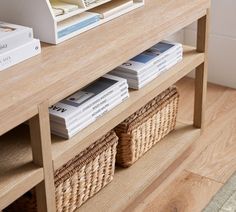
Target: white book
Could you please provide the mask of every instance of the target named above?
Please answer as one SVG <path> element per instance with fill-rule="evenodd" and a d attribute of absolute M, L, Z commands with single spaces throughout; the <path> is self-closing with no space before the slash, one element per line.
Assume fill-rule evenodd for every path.
<path fill-rule="evenodd" d="M 140 89 L 147 85 L 149 83 L 156 78 L 162 74 L 162 73 L 167 71 L 176 64 L 182 60 L 182 57 L 174 61 L 170 64 L 169 64 L 166 66 L 161 67 L 160 69 L 160 73 L 152 75 L 152 76 L 145 81 L 139 84 L 130 82 L 129 85 L 130 88 L 136 89 Z"/>
<path fill-rule="evenodd" d="M 106 109 L 110 107 L 110 105 L 113 105 L 113 103 L 119 100 L 123 100 L 127 98 L 128 98 L 129 95 L 128 90 L 127 90 L 117 95 L 111 99 L 113 101 L 108 102 L 101 107 L 100 107 L 93 111 L 93 115 L 87 116 L 81 123 L 80 119 L 78 123 L 77 121 L 72 122 L 70 126 L 66 127 L 65 127 L 58 125 L 52 125 L 51 123 L 51 128 L 53 131 L 57 131 L 61 133 L 67 134 L 72 131 L 79 128 L 79 129 L 83 129 L 85 127 L 83 126 L 88 126 L 88 123 L 90 123 L 94 122 L 97 118 L 101 116 L 101 115 L 104 111 Z"/>
<path fill-rule="evenodd" d="M 71 123 L 77 122 L 80 120 L 82 121 L 89 114 L 90 114 L 96 109 L 106 103 L 110 101 L 115 95 L 119 94 L 125 90 L 128 90 L 128 85 L 126 81 L 125 84 L 120 84 L 102 96 L 98 99 L 93 101 L 93 102 L 83 109 L 82 108 L 82 112 L 75 113 L 74 116 L 69 119 L 62 119 L 54 116 L 50 116 L 50 119 L 51 123 L 56 123 L 62 126 L 63 127 L 68 127 L 72 124 Z"/>
<path fill-rule="evenodd" d="M 125 84 L 127 84 L 127 80 L 119 77 L 106 74 L 88 86 L 65 99 L 53 105 L 49 108 L 50 118 L 59 120 L 63 123 L 66 123 L 70 121 L 76 115 L 85 111 L 90 107 L 96 104 L 96 102 L 100 101 L 101 98 L 108 93 L 114 91 L 113 89 L 117 87 L 117 86 L 121 86 Z"/>
<path fill-rule="evenodd" d="M 128 91 L 128 84 L 127 84 L 120 88 L 118 87 L 114 89 L 116 90 L 108 95 L 104 96 L 104 98 L 101 98 L 101 102 L 100 100 L 95 104 L 92 106 L 87 110 L 81 113 L 74 115 L 74 117 L 67 122 L 65 123 L 61 123 L 56 120 L 55 121 L 52 117 L 50 120 L 52 128 L 53 127 L 59 127 L 63 129 L 68 128 L 66 129 L 72 128 L 70 127 L 76 123 L 78 124 L 78 125 L 91 118 L 94 112 L 102 107 L 108 103 L 117 96 L 126 91 Z"/>
<path fill-rule="evenodd" d="M 0 71 L 10 67 L 23 61 L 39 54 L 40 54 L 41 50 L 40 41 L 36 39 L 33 39 L 33 40 L 23 45 L 11 50 L 8 52 L 1 54 L 0 55 Z"/>
<path fill-rule="evenodd" d="M 53 134 L 69 139 L 91 124 L 93 123 L 100 117 L 114 108 L 118 105 L 125 101 L 129 96 L 129 94 L 127 91 L 125 95 L 125 93 L 123 94 L 123 98 L 118 97 L 118 98 L 113 100 L 112 103 L 108 104 L 109 105 L 103 106 L 105 107 L 96 112 L 98 113 L 97 114 L 95 118 L 89 120 L 82 125 L 78 127 L 75 127 L 73 130 L 66 132 L 63 133 L 63 132 L 51 130 L 52 134 Z"/>
<path fill-rule="evenodd" d="M 91 84 L 91 87 L 89 86 L 84 89 L 84 90 L 76 92 L 75 94 L 60 102 L 50 107 L 50 120 L 59 124 L 66 126 L 70 125 L 70 123 L 74 121 L 77 117 L 78 116 L 82 117 L 83 115 L 88 113 L 93 108 L 97 106 L 107 99 L 110 99 L 112 95 L 113 95 L 124 88 L 124 86 L 126 90 L 128 87 L 127 81 L 122 79 L 122 82 L 120 82 L 108 89 L 103 91 L 97 95 L 89 95 L 94 88 L 95 90 L 97 85 Z M 78 105 L 74 104 L 74 102 L 72 101 L 76 101 L 80 103 Z M 72 99 L 74 98 L 78 100 L 73 100 L 70 102 L 71 97 Z M 98 90 L 94 92 L 97 92 L 102 91 L 100 90 L 102 89 Z M 76 111 L 75 108 L 76 106 L 78 106 Z M 66 110 L 70 110 L 68 111 L 66 113 Z"/>
<path fill-rule="evenodd" d="M 160 68 L 163 64 L 170 63 L 174 60 L 175 60 L 183 55 L 181 52 L 177 52 L 176 54 L 172 54 L 167 57 L 166 57 L 161 60 L 154 63 L 153 65 L 146 69 L 143 69 L 141 72 L 137 73 L 133 73 L 127 72 L 124 70 L 115 69 L 110 72 L 110 74 L 113 74 L 117 76 L 122 77 L 126 79 L 130 79 L 139 80 L 143 78 L 151 72 L 157 71 L 158 73 L 159 66 Z"/>
<path fill-rule="evenodd" d="M 0 55 L 24 44 L 32 40 L 33 38 L 33 31 L 31 28 L 13 24 L 2 22 L 0 20 Z"/>
<path fill-rule="evenodd" d="M 183 50 L 182 49 L 182 44 L 164 41 L 155 45 L 149 49 L 140 54 L 123 64 L 116 69 L 121 70 L 126 70 L 127 72 L 134 73 L 138 73 L 150 67 L 151 66 L 156 62 L 161 60 L 162 58 L 167 57 L 174 52 Z"/>
<path fill-rule="evenodd" d="M 167 71 L 172 67 L 181 61 L 182 61 L 183 57 L 180 57 L 178 58 L 171 63 L 165 64 L 161 67 L 160 68 L 161 73 Z"/>

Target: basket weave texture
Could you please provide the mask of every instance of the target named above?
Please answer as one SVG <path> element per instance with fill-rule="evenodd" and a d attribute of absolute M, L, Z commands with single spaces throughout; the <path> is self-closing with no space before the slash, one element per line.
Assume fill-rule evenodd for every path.
<path fill-rule="evenodd" d="M 129 167 L 135 162 L 158 142 L 175 128 L 177 116 L 178 107 L 179 99 L 179 94 L 176 87 L 172 86 L 163 92 L 124 121 L 115 128 L 115 131 L 119 138 L 117 149 L 116 163 L 123 167 Z"/>
<path fill-rule="evenodd" d="M 114 131 L 111 131 L 86 149 L 55 172 L 54 176 L 55 178 L 55 186 L 56 206 L 58 212 L 70 212 L 75 211 L 79 207 L 87 200 L 93 196 L 98 192 L 105 186 L 112 181 L 114 175 L 115 167 L 116 150 L 118 139 Z M 10 206 L 6 211 L 23 211 L 25 212 L 36 211 L 36 203 L 35 192 L 31 190 L 31 194 L 27 193 Z"/>

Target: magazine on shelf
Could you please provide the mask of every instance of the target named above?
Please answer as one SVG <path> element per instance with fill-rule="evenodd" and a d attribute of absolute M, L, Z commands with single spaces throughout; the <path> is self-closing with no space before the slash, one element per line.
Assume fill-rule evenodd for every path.
<path fill-rule="evenodd" d="M 65 129 L 64 130 L 51 128 L 51 130 L 53 134 L 67 138 L 71 138 L 72 137 L 79 132 L 85 128 L 89 125 L 96 121 L 99 117 L 103 116 L 104 114 L 108 112 L 127 99 L 129 96 L 128 90 L 125 92 L 124 92 L 117 97 L 116 97 L 109 103 L 108 103 L 98 110 L 94 112 L 93 118 L 91 119 L 89 119 L 82 124 L 78 126 L 79 125 L 76 125 L 69 130 Z"/>
<path fill-rule="evenodd" d="M 90 118 L 92 118 L 94 111 L 95 111 L 111 101 L 111 99 L 116 98 L 114 97 L 118 96 L 125 91 L 129 90 L 128 89 L 128 85 L 126 82 L 126 85 L 124 87 L 118 88 L 118 85 L 114 90 L 116 91 L 109 92 L 109 95 L 105 95 L 98 100 L 100 101 L 94 101 L 96 102 L 92 105 L 91 103 L 90 105 L 87 109 L 80 113 L 76 113 L 71 119 L 65 122 L 60 122 L 60 120 L 58 120 L 51 118 L 51 124 L 57 126 L 65 127 L 68 128 L 75 123 L 79 124 Z"/>
<path fill-rule="evenodd" d="M 111 94 L 119 87 L 124 85 L 127 84 L 127 80 L 122 78 L 106 74 L 107 75 L 105 75 L 89 85 L 83 89 L 77 92 L 72 95 L 56 104 L 51 106 L 49 110 L 50 114 L 50 118 L 59 120 L 63 123 L 67 122 L 75 116 L 76 114 L 81 113 L 85 111 L 89 108 L 95 105 L 98 101 L 109 93 Z"/>
<path fill-rule="evenodd" d="M 127 91 L 125 91 L 116 96 L 111 99 L 113 101 L 108 102 L 101 107 L 100 107 L 93 111 L 93 115 L 85 117 L 83 121 L 79 120 L 76 120 L 69 125 L 71 126 L 62 126 L 59 124 L 53 124 L 51 125 L 53 130 L 55 131 L 66 132 L 72 131 L 72 129 L 79 128 L 83 128 L 83 127 L 86 123 L 90 123 L 97 119 L 99 117 L 100 117 L 104 110 L 105 111 L 108 107 L 108 109 L 114 104 L 112 103 L 119 101 L 117 100 L 121 100 L 123 101 L 127 98 L 129 97 L 128 90 L 127 88 Z"/>
<path fill-rule="evenodd" d="M 33 40 L 33 30 L 30 28 L 18 25 L 8 23 L 0 21 L 0 55 L 22 45 L 29 42 Z"/>
<path fill-rule="evenodd" d="M 142 79 L 144 77 L 149 73 L 152 72 L 162 72 L 158 69 L 164 65 L 165 65 L 172 62 L 172 61 L 177 59 L 178 58 L 182 58 L 182 53 L 177 52 L 179 53 L 171 55 L 170 55 L 162 60 L 159 60 L 151 66 L 145 69 L 144 69 L 138 73 L 133 73 L 127 72 L 124 70 L 117 69 L 117 68 L 111 71 L 110 73 L 120 77 L 126 78 L 126 79 L 128 78 L 136 80 Z"/>
<path fill-rule="evenodd" d="M 154 64 L 156 62 L 161 60 L 165 57 L 167 57 L 173 53 L 182 49 L 182 45 L 178 43 L 173 43 L 165 41 L 163 41 L 159 43 L 135 57 L 123 64 L 116 69 L 120 70 L 124 70 L 131 73 L 138 73 L 148 68 Z"/>
<path fill-rule="evenodd" d="M 136 78 L 132 77 L 133 78 L 122 75 L 122 77 L 126 78 L 129 86 L 129 88 L 138 89 L 142 88 L 143 87 L 157 77 L 164 72 L 168 71 L 168 69 L 169 69 L 176 64 L 182 60 L 182 58 L 180 55 L 179 57 L 171 60 L 168 63 L 162 64 L 159 66 L 158 67 L 154 66 L 151 69 L 150 67 L 150 71 L 144 74 L 143 77 Z M 121 74 L 119 72 L 115 73 L 117 72 L 111 74 L 117 74 L 117 76 L 121 76 Z"/>
<path fill-rule="evenodd" d="M 36 39 L 33 39 L 33 40 L 23 45 L 4 53 L 0 54 L 0 71 L 10 67 L 23 61 L 39 54 L 40 54 L 41 50 L 40 41 Z"/>
<path fill-rule="evenodd" d="M 172 62 L 172 63 L 165 66 L 160 67 L 160 70 L 159 71 L 161 72 L 153 74 L 151 77 L 139 84 L 131 82 L 128 80 L 129 87 L 135 89 L 139 89 L 145 86 L 150 82 L 156 78 L 164 72 L 168 71 L 169 69 L 182 60 L 182 58 L 180 58 L 176 60 Z"/>
<path fill-rule="evenodd" d="M 103 18 L 107 18 L 124 10 L 128 8 L 133 6 L 133 0 L 120 0 L 114 1 L 114 0 L 107 3 L 93 9 L 90 11 L 100 14 L 100 18 L 105 19 Z"/>
<path fill-rule="evenodd" d="M 83 12 L 83 13 L 76 15 L 70 18 L 60 22 L 58 25 L 58 33 L 57 31 L 58 38 L 61 38 L 67 35 L 79 30 L 88 26 L 100 20 L 100 15 L 96 13 L 88 12 Z"/>

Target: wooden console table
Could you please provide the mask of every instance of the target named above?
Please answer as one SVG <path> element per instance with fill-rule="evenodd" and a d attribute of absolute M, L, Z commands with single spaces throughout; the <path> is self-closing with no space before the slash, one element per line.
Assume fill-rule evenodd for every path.
<path fill-rule="evenodd" d="M 146 0 L 145 6 L 98 27 L 70 40 L 55 46 L 43 44 L 42 54 L 0 73 L 0 194 L 0 211 L 30 189 L 36 186 L 36 191 L 39 211 L 55 211 L 55 201 L 53 172 L 96 140 L 167 88 L 196 68 L 195 100 L 193 126 L 178 122 L 177 129 L 159 143 L 131 168 L 117 170 L 114 181 L 81 207 L 80 211 L 121 211 L 140 194 L 155 180 L 160 179 L 160 183 L 170 173 L 188 156 L 192 145 L 199 135 L 204 122 L 204 105 L 206 93 L 207 73 L 207 41 L 210 0 Z M 163 74 L 139 91 L 131 91 L 129 99 L 108 113 L 70 140 L 65 140 L 50 135 L 50 128 L 48 107 L 90 83 L 134 56 L 149 48 L 168 36 L 190 24 L 198 19 L 197 47 L 184 46 L 184 56 L 183 61 L 176 65 L 169 71 Z M 30 131 L 26 126 L 15 127 L 29 120 Z"/>

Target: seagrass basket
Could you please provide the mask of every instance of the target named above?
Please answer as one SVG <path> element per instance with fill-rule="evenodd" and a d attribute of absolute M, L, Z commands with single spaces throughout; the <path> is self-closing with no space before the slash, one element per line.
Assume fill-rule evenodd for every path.
<path fill-rule="evenodd" d="M 179 94 L 176 87 L 172 86 L 163 92 L 124 121 L 115 128 L 115 132 L 119 138 L 117 149 L 116 163 L 123 167 L 129 167 L 150 149 L 159 141 L 175 128 L 177 116 L 178 107 L 179 99 Z"/>
<path fill-rule="evenodd" d="M 83 204 L 87 200 L 92 197 L 104 187 L 112 181 L 114 174 L 115 168 L 115 164 L 116 150 L 118 139 L 114 131 L 111 131 L 86 149 L 59 169 L 54 173 L 55 181 L 55 186 L 56 206 L 58 212 L 71 212 L 75 210 Z M 6 211 L 22 211 L 27 212 L 36 211 L 36 199 L 34 191 L 30 191 L 23 196 L 7 208 Z"/>

